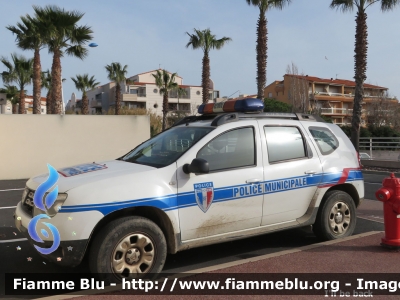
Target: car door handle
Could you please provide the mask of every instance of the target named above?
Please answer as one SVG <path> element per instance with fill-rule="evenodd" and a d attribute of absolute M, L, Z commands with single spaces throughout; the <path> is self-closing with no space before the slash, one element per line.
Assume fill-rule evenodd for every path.
<path fill-rule="evenodd" d="M 259 183 L 263 180 L 261 179 L 250 179 L 246 180 L 246 183 Z"/>
<path fill-rule="evenodd" d="M 306 174 L 316 174 L 317 172 L 313 170 L 309 170 L 304 172 Z"/>

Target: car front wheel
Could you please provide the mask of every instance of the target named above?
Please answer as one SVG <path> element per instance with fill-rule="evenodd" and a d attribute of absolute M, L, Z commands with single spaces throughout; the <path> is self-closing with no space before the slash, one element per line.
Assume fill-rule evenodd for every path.
<path fill-rule="evenodd" d="M 139 274 L 148 273 L 159 273 L 162 269 L 166 260 L 167 248 L 165 238 L 160 228 L 154 223 L 148 219 L 136 216 L 126 217 L 111 222 L 104 227 L 95 238 L 91 247 L 89 257 L 89 261 L 91 272 L 96 273 L 112 274 L 118 279 L 135 277 Z"/>

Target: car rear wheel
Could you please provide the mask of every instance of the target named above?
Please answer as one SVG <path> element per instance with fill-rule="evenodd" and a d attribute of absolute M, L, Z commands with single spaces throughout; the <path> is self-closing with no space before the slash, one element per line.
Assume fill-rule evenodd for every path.
<path fill-rule="evenodd" d="M 139 274 L 154 273 L 159 273 L 162 269 L 165 262 L 167 251 L 167 247 L 164 235 L 160 228 L 154 223 L 148 219 L 141 217 L 134 216 L 132 217 L 126 217 L 113 221 L 103 228 L 95 238 L 91 247 L 89 257 L 89 261 L 91 272 L 96 273 L 113 274 L 114 277 L 118 279 L 135 277 Z"/>
<path fill-rule="evenodd" d="M 321 203 L 313 229 L 314 232 L 317 237 L 322 240 L 331 240 L 349 236 L 353 234 L 356 224 L 356 209 L 354 201 L 350 195 L 342 191 L 334 190 L 326 193 Z"/>

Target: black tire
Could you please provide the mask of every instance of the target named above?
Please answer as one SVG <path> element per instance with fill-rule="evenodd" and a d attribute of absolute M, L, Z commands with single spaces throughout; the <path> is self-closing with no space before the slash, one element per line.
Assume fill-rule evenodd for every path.
<path fill-rule="evenodd" d="M 315 223 L 313 226 L 313 233 L 321 240 L 326 241 L 351 236 L 355 230 L 356 222 L 356 208 L 355 203 L 351 196 L 345 192 L 337 190 L 333 190 L 326 193 L 319 208 Z"/>
<path fill-rule="evenodd" d="M 92 273 L 103 274 L 102 279 L 115 279 L 120 280 L 127 277 L 134 276 L 139 269 L 140 273 L 155 274 L 160 273 L 165 263 L 167 252 L 167 247 L 165 238 L 161 229 L 149 219 L 137 216 L 125 217 L 113 221 L 108 224 L 96 235 L 89 251 L 89 265 Z"/>

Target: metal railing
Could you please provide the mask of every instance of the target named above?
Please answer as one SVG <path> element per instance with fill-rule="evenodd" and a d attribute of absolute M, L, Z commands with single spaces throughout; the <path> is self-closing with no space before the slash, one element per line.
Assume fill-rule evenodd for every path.
<path fill-rule="evenodd" d="M 369 151 L 369 155 L 373 158 L 372 152 L 378 150 L 395 151 L 400 153 L 400 137 L 360 137 L 359 142 L 359 146 L 360 150 Z"/>
<path fill-rule="evenodd" d="M 342 123 L 333 121 L 333 124 L 343 126 L 343 125 L 345 126 L 349 126 L 352 124 L 350 123 L 345 123 L 347 122 Z"/>
<path fill-rule="evenodd" d="M 353 113 L 353 109 L 341 108 L 321 108 L 321 114 L 341 114 L 348 115 Z"/>

